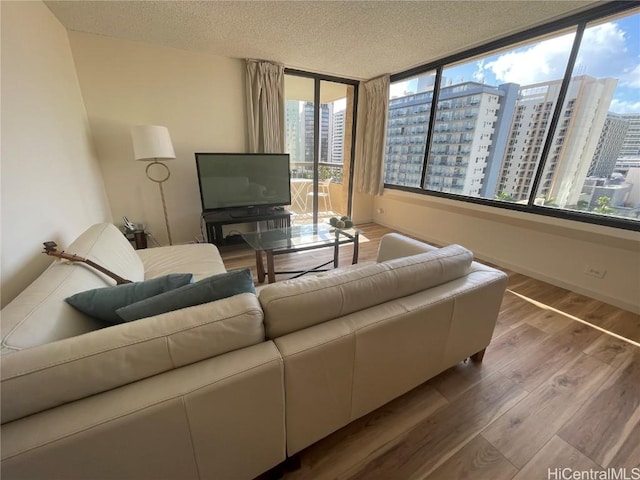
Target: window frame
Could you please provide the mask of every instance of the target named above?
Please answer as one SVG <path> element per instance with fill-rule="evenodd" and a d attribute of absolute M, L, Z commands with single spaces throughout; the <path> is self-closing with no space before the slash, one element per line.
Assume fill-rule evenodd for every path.
<path fill-rule="evenodd" d="M 431 105 L 437 107 L 443 69 L 450 65 L 471 60 L 475 57 L 501 49 L 512 47 L 541 36 L 554 34 L 570 28 L 575 28 L 575 36 L 562 82 L 556 107 L 550 118 L 544 119 L 550 123 L 548 133 L 545 138 L 539 163 L 535 172 L 527 204 L 520 204 L 479 197 L 475 197 L 433 190 L 424 188 L 428 167 L 429 154 L 434 134 L 433 130 L 438 109 L 432 107 L 429 118 L 422 169 L 422 176 L 419 188 L 385 183 L 384 188 L 478 204 L 505 209 L 629 230 L 640 231 L 640 220 L 636 220 L 577 211 L 536 205 L 535 200 L 539 186 L 542 181 L 547 160 L 550 156 L 556 129 L 562 126 L 562 111 L 575 63 L 581 44 L 583 34 L 589 23 L 617 14 L 639 9 L 637 2 L 614 1 L 588 10 L 504 37 L 471 49 L 430 62 L 390 76 L 390 84 L 431 72 L 437 72 Z"/>
<path fill-rule="evenodd" d="M 312 79 L 314 80 L 314 168 L 313 190 L 317 192 L 318 186 L 318 170 L 319 166 L 318 149 L 315 143 L 319 141 L 320 137 L 320 94 L 321 82 L 323 81 L 346 84 L 353 87 L 354 91 L 353 96 L 353 105 L 351 135 L 352 143 L 349 161 L 351 175 L 349 175 L 348 184 L 347 215 L 351 216 L 353 207 L 354 170 L 355 162 L 356 140 L 359 88 L 360 82 L 352 79 L 317 73 L 287 67 L 283 70 L 285 75 L 289 75 Z M 314 217 L 318 215 L 314 211 Z"/>

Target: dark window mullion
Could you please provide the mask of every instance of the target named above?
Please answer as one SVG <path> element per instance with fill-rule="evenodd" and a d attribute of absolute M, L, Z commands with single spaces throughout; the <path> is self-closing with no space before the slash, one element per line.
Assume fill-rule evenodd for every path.
<path fill-rule="evenodd" d="M 355 161 L 355 143 L 357 128 L 356 130 L 357 113 L 357 109 L 359 90 L 358 86 L 356 84 L 353 88 L 352 123 L 351 148 L 350 157 L 349 180 L 347 206 L 347 215 L 352 216 L 353 200 L 353 195 L 350 193 L 353 192 Z M 343 176 L 343 182 L 344 180 L 344 174 Z"/>
<path fill-rule="evenodd" d="M 531 187 L 528 202 L 529 206 L 533 208 L 539 185 L 542 179 L 549 152 L 552 148 L 555 137 L 555 131 L 560 119 L 571 80 L 577 56 L 586 26 L 586 22 L 578 25 L 575 36 L 564 77 L 562 82 L 554 112 L 550 122 L 549 128 Z"/>
<path fill-rule="evenodd" d="M 436 75 L 431 103 L 431 108 L 427 132 L 424 157 L 423 162 L 423 166 L 420 184 L 421 189 L 425 190 L 425 179 L 426 181 L 428 162 L 431 142 L 433 135 L 433 129 L 436 121 L 438 100 L 443 67 L 439 66 L 436 70 Z"/>
<path fill-rule="evenodd" d="M 319 185 L 319 169 L 320 149 L 321 145 L 320 138 L 320 84 L 321 80 L 316 76 L 314 79 L 314 137 L 313 142 L 314 146 L 313 165 L 313 183 L 312 181 L 313 202 L 312 206 L 313 210 L 313 223 L 318 224 L 318 194 L 317 196 Z"/>

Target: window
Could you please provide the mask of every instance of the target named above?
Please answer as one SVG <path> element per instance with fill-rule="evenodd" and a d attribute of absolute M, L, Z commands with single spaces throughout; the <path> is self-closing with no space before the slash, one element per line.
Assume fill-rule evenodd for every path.
<path fill-rule="evenodd" d="M 554 172 L 547 187 L 540 185 L 535 196 L 545 206 L 594 214 L 638 219 L 640 215 L 640 195 L 631 192 L 640 188 L 640 142 L 635 142 L 630 132 L 640 130 L 640 71 L 637 41 L 640 12 L 635 14 L 613 17 L 587 24 L 572 72 L 561 115 L 562 120 L 552 138 L 552 145 L 565 144 L 560 154 L 547 161 L 544 172 Z M 622 173 L 617 164 L 629 156 L 635 156 L 637 167 L 635 172 Z"/>
<path fill-rule="evenodd" d="M 385 183 L 411 187 L 419 187 L 421 182 L 431 106 L 433 88 L 435 81 L 435 71 L 420 76 L 394 83 L 390 87 L 390 93 L 385 164 L 384 179 Z M 440 126 L 439 133 L 448 132 L 448 126 L 445 120 Z M 410 144 L 411 148 L 402 150 L 394 147 L 398 144 Z M 447 137 L 439 134 L 440 141 L 445 142 Z M 407 127 L 398 132 L 397 126 Z"/>
<path fill-rule="evenodd" d="M 292 213 L 294 223 L 316 223 L 332 216 L 349 215 L 351 207 L 351 177 L 353 157 L 352 139 L 354 106 L 357 101 L 357 82 L 350 80 L 285 69 L 285 147 L 290 156 L 291 193 L 292 203 L 288 208 Z M 403 127 L 394 127 L 401 131 Z"/>
<path fill-rule="evenodd" d="M 602 6 L 564 20 L 495 42 L 482 53 L 482 46 L 471 55 L 460 54 L 416 69 L 392 77 L 385 165 L 385 186 L 444 196 L 454 194 L 459 199 L 626 228 L 640 230 L 640 47 L 637 26 L 640 22 L 640 10 L 622 2 Z M 416 122 L 422 126 L 421 135 L 410 135 L 412 150 L 396 152 L 392 148 L 399 136 L 391 121 L 403 117 L 405 124 Z M 422 119 L 399 112 L 409 106 L 421 111 Z M 522 162 L 516 165 L 512 161 L 514 154 L 522 152 Z M 622 166 L 632 161 L 633 168 Z M 436 108 L 431 108 L 434 97 Z"/>

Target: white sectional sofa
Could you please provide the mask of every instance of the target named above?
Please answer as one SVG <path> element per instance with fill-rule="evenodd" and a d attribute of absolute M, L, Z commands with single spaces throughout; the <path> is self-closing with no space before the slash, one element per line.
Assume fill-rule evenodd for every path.
<path fill-rule="evenodd" d="M 381 239 L 377 261 L 281 282 L 238 295 L 109 327 L 74 309 L 63 300 L 77 292 L 111 285 L 115 282 L 83 264 L 56 262 L 2 311 L 1 402 L 2 478 L 127 479 L 252 479 L 325 436 L 474 354 L 479 360 L 490 341 L 506 284 L 506 274 L 473 261 L 471 252 L 457 245 L 438 249 L 394 233 Z M 174 272 L 192 273 L 197 280 L 226 271 L 215 246 L 203 243 L 135 251 L 113 224 L 97 224 L 90 228 L 65 250 L 89 258 L 129 280 L 140 281 Z"/>

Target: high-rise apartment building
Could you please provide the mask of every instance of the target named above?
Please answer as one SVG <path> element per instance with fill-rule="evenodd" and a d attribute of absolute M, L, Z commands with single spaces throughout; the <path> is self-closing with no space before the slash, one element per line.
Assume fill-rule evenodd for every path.
<path fill-rule="evenodd" d="M 572 78 L 546 163 L 537 196 L 552 199 L 559 207 L 576 206 L 600 137 L 592 133 L 602 131 L 617 82 L 611 78 L 598 79 L 585 75 Z M 531 193 L 531 189 L 560 89 L 561 80 L 521 87 L 516 108 L 516 113 L 509 136 L 507 154 L 503 163 L 498 190 L 515 201 L 526 200 Z"/>
<path fill-rule="evenodd" d="M 609 113 L 606 118 L 591 164 L 589 168 L 587 177 L 609 178 L 613 172 L 624 142 L 628 128 L 629 122 L 620 115 Z"/>
<path fill-rule="evenodd" d="M 331 139 L 331 149 L 330 147 L 328 162 L 331 163 L 337 163 L 342 164 L 343 162 L 344 142 L 345 124 L 345 109 L 334 111 L 332 110 L 329 139 Z"/>
<path fill-rule="evenodd" d="M 304 118 L 303 130 L 304 144 L 304 156 L 305 162 L 309 162 L 313 165 L 314 155 L 314 102 L 305 102 L 303 106 Z M 327 162 L 328 158 L 329 133 L 330 113 L 329 104 L 320 103 L 320 139 L 319 162 Z"/>
<path fill-rule="evenodd" d="M 304 161 L 313 164 L 314 154 L 314 104 L 311 102 L 305 102 L 303 105 L 303 119 L 304 117 L 302 134 L 304 154 Z"/>
<path fill-rule="evenodd" d="M 329 152 L 330 138 L 330 125 L 332 118 L 330 104 L 320 103 L 320 149 L 319 162 L 323 163 L 328 162 L 330 154 Z"/>
<path fill-rule="evenodd" d="M 518 86 L 514 84 L 506 84 L 494 87 L 475 82 L 466 82 L 442 88 L 440 92 L 425 185 L 428 189 L 471 196 L 487 195 L 492 199 L 494 191 L 489 191 L 488 185 L 496 183 L 508 132 L 511 123 Z M 418 187 L 421 179 L 427 128 L 433 92 L 421 92 L 390 100 L 385 169 L 385 181 L 393 184 Z M 485 178 L 491 178 L 493 182 L 484 182 Z"/>
<path fill-rule="evenodd" d="M 395 185 L 420 187 L 422 167 L 424 159 L 427 129 L 432 98 L 432 92 L 420 92 L 415 94 L 411 94 L 390 100 L 387 127 L 387 136 L 384 169 L 384 181 Z"/>
<path fill-rule="evenodd" d="M 640 114 L 634 113 L 632 114 L 622 114 L 619 116 L 629 122 L 629 126 L 622 146 L 620 152 L 620 157 L 635 157 L 640 156 Z"/>
<path fill-rule="evenodd" d="M 518 86 L 514 84 L 506 84 L 495 87 L 473 82 L 467 82 L 443 88 L 440 93 L 425 185 L 428 189 L 471 196 L 480 196 L 487 171 L 497 171 L 502 159 L 505 147 L 506 133 L 509 129 L 513 115 L 513 107 Z M 510 105 L 500 99 L 505 97 L 510 100 Z M 494 192 L 487 192 L 492 199 Z M 501 108 L 507 113 L 501 115 Z"/>
<path fill-rule="evenodd" d="M 466 82 L 445 87 L 440 90 L 435 124 L 433 130 L 424 188 L 469 196 L 525 201 L 529 198 L 561 87 L 561 79 L 527 86 L 505 84 L 495 87 L 475 82 Z M 621 136 L 621 123 L 612 115 L 606 124 L 608 111 L 617 83 L 616 79 L 608 78 L 598 79 L 583 75 L 572 78 L 544 169 L 537 195 L 548 200 L 553 199 L 559 207 L 576 206 L 594 156 L 602 169 L 612 170 L 616 160 L 612 158 Z M 432 91 L 412 93 L 389 101 L 385 167 L 385 182 L 403 186 L 420 187 Z M 605 127 L 604 137 L 593 133 L 602 132 Z"/>
<path fill-rule="evenodd" d="M 315 133 L 315 108 L 313 102 L 293 100 L 285 100 L 285 149 L 291 156 L 291 168 L 293 176 L 311 178 L 314 172 L 314 151 L 317 147 L 319 166 L 326 169 L 328 163 L 338 164 L 342 167 L 343 159 L 346 112 L 346 102 L 321 103 L 319 109 L 319 143 L 314 143 Z M 333 173 L 336 178 L 341 177 L 334 168 Z"/>

